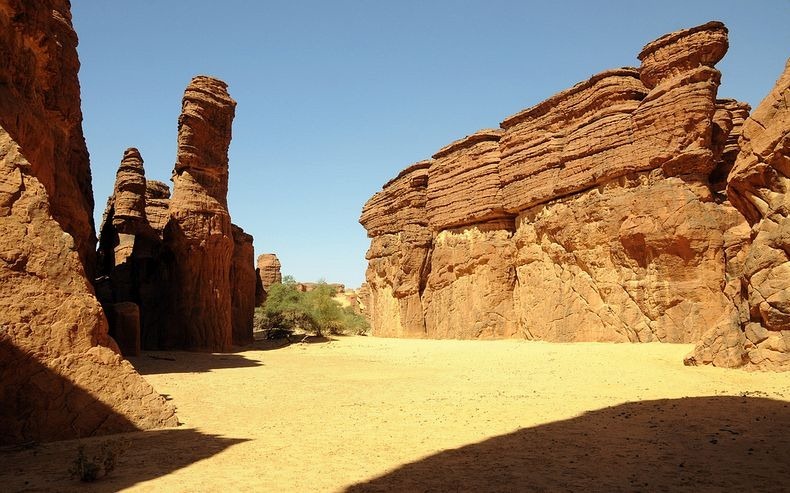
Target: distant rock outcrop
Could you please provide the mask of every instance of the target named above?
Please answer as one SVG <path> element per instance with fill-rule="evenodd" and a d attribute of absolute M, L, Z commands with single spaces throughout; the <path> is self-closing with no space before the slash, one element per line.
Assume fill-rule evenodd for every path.
<path fill-rule="evenodd" d="M 179 152 L 174 174 L 174 192 L 171 199 L 167 185 L 156 181 L 146 181 L 141 154 L 134 147 L 126 151 L 118 172 L 114 192 L 109 200 L 102 227 L 99 254 L 102 279 L 107 288 L 100 291 L 100 298 L 109 312 L 117 304 L 138 304 L 140 326 L 138 330 L 142 348 L 149 349 L 172 348 L 215 351 L 226 351 L 234 344 L 241 345 L 251 342 L 256 283 L 252 237 L 231 223 L 227 208 L 228 152 L 235 102 L 228 96 L 226 85 L 217 79 L 200 76 L 194 78 L 185 91 L 182 114 L 179 120 Z M 122 330 L 135 331 L 128 318 L 111 319 L 111 333 Z"/>
<path fill-rule="evenodd" d="M 268 291 L 269 287 L 273 284 L 282 283 L 281 264 L 275 253 L 266 253 L 258 256 L 257 261 L 257 267 L 256 272 L 259 278 L 264 291 Z"/>
<path fill-rule="evenodd" d="M 365 204 L 360 220 L 372 241 L 367 256 L 368 313 L 375 335 L 473 338 L 482 337 L 522 337 L 556 341 L 635 341 L 697 342 L 711 326 L 728 333 L 740 332 L 743 315 L 737 300 L 733 259 L 749 227 L 725 195 L 726 175 L 737 176 L 736 155 L 750 135 L 747 104 L 716 98 L 720 74 L 714 67 L 728 49 L 727 30 L 722 23 L 714 22 L 666 35 L 645 46 L 639 56 L 641 67 L 608 70 L 502 121 L 500 130 L 483 130 L 444 147 L 429 160 L 408 167 Z M 782 303 L 760 302 L 773 321 Z M 757 152 L 763 161 L 770 159 L 768 149 Z"/>
<path fill-rule="evenodd" d="M 108 335 L 107 321 L 89 280 L 95 268 L 95 235 L 92 218 L 93 201 L 88 156 L 82 135 L 76 35 L 72 27 L 68 1 L 62 0 L 27 2 L 0 0 L 0 219 L 0 311 L 3 315 L 0 341 L 0 444 L 63 439 L 178 424 L 174 409 L 118 353 L 117 345 Z M 124 206 L 132 215 L 139 204 L 123 199 Z M 121 188 L 132 192 L 135 188 L 135 178 Z"/>

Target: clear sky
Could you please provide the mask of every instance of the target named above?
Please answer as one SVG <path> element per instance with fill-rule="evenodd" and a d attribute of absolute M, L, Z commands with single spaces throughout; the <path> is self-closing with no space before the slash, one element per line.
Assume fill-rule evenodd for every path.
<path fill-rule="evenodd" d="M 755 106 L 773 85 L 790 53 L 790 0 L 667 0 L 661 1 L 367 0 L 300 1 L 184 0 L 72 0 L 73 21 L 78 33 L 85 135 L 90 152 L 98 223 L 125 147 L 139 147 L 148 178 L 169 182 L 176 155 L 177 122 L 184 88 L 194 74 L 208 74 L 225 80 L 238 105 L 230 150 L 229 207 L 233 221 L 255 237 L 256 253 L 276 252 L 284 272 L 301 281 L 327 280 L 356 287 L 363 281 L 368 240 L 357 220 L 364 202 L 403 167 L 430 156 L 446 144 L 482 128 L 498 126 L 501 120 L 605 69 L 639 65 L 636 56 L 643 45 L 665 33 L 717 19 L 730 28 L 730 50 L 718 67 L 723 73 L 719 96 L 744 100 Z"/>

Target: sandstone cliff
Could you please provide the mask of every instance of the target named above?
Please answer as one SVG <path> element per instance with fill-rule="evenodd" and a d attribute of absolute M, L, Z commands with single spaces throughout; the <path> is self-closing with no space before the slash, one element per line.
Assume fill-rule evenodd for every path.
<path fill-rule="evenodd" d="M 729 327 L 715 327 L 707 333 L 688 360 L 691 363 L 713 363 L 723 366 L 738 366 L 743 363 L 762 368 L 790 370 L 790 216 L 790 97 L 790 59 L 773 89 L 743 124 L 739 141 L 740 151 L 728 177 L 727 194 L 733 204 L 747 219 L 751 228 L 744 227 L 730 233 L 733 245 L 728 267 L 733 282 L 732 297 L 740 306 L 739 331 Z"/>
<path fill-rule="evenodd" d="M 737 173 L 735 157 L 751 134 L 747 104 L 716 98 L 721 74 L 714 67 L 728 49 L 727 29 L 719 22 L 710 23 L 669 34 L 646 45 L 638 56 L 642 66 L 606 71 L 502 121 L 500 130 L 483 130 L 440 149 L 432 159 L 407 168 L 365 204 L 360 220 L 371 239 L 366 278 L 369 291 L 369 314 L 375 335 L 473 338 L 514 336 L 556 341 L 640 341 L 697 342 L 710 327 L 728 333 L 740 333 L 744 310 L 738 299 L 736 256 L 743 256 L 744 232 L 748 230 L 744 217 L 727 201 L 726 176 Z M 765 310 L 782 304 L 753 300 Z M 755 152 L 765 161 L 770 152 L 766 149 Z M 770 347 L 778 347 L 776 335 Z"/>
<path fill-rule="evenodd" d="M 95 240 L 91 216 L 93 204 L 88 158 L 82 135 L 77 70 L 76 36 L 72 28 L 67 0 L 28 2 L 1 0 L 0 9 L 0 185 L 0 311 L 3 315 L 0 345 L 0 443 L 52 440 L 178 424 L 173 409 L 118 353 L 117 346 L 108 335 L 107 321 L 85 273 L 93 273 Z"/>
<path fill-rule="evenodd" d="M 234 244 L 230 275 L 230 284 L 232 291 L 232 341 L 234 345 L 245 345 L 253 342 L 253 320 L 256 297 L 257 276 L 255 271 L 253 239 L 252 235 L 248 234 L 239 226 L 232 224 L 232 232 Z"/>

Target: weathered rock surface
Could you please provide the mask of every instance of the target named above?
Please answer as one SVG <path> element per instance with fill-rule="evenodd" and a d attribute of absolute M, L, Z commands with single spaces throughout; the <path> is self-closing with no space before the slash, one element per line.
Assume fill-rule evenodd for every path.
<path fill-rule="evenodd" d="M 715 363 L 722 366 L 739 366 L 743 363 L 760 368 L 789 370 L 790 366 L 790 59 L 774 88 L 743 124 L 739 142 L 740 152 L 728 178 L 727 193 L 733 204 L 748 220 L 752 230 L 740 234 L 742 246 L 732 265 L 732 275 L 739 283 L 736 295 L 741 295 L 742 311 L 739 328 L 717 327 L 709 332 L 688 359 L 689 363 Z"/>
<path fill-rule="evenodd" d="M 97 293 L 109 317 L 110 333 L 113 337 L 126 338 L 132 317 L 115 317 L 110 315 L 117 311 L 116 304 L 134 303 L 138 306 L 139 346 L 146 349 L 157 349 L 168 346 L 162 328 L 167 322 L 167 314 L 172 304 L 172 293 L 177 287 L 171 283 L 171 259 L 162 242 L 163 220 L 166 222 L 169 190 L 159 182 L 148 182 L 145 177 L 143 160 L 137 148 L 129 148 L 125 152 L 117 173 L 113 194 L 108 200 L 101 227 L 98 255 L 99 261 L 98 273 L 100 281 Z M 148 216 L 155 219 L 153 227 Z M 127 306 L 125 313 L 131 312 Z"/>
<path fill-rule="evenodd" d="M 258 256 L 257 261 L 257 269 L 256 271 L 264 291 L 268 290 L 271 285 L 283 282 L 282 281 L 281 264 L 275 253 L 266 253 Z"/>
<path fill-rule="evenodd" d="M 436 153 L 428 171 L 428 179 L 426 211 L 429 225 L 434 231 L 504 218 L 509 216 L 504 212 L 498 168 L 499 164 L 499 139 L 502 134 L 501 130 L 488 129 L 477 132 L 447 146 Z"/>
<path fill-rule="evenodd" d="M 126 151 L 118 171 L 114 193 L 109 199 L 101 229 L 99 254 L 101 279 L 99 297 L 109 316 L 111 335 L 129 342 L 121 347 L 133 347 L 130 333 L 135 332 L 131 326 L 134 320 L 139 320 L 137 349 L 190 348 L 180 327 L 172 325 L 170 321 L 178 317 L 180 308 L 176 303 L 182 288 L 176 281 L 178 260 L 176 254 L 164 240 L 165 230 L 171 227 L 169 189 L 163 182 L 145 180 L 142 157 L 135 148 Z M 253 238 L 239 227 L 231 224 L 233 246 L 228 275 L 231 305 L 232 344 L 243 345 L 252 341 L 252 319 L 254 311 L 257 279 L 254 267 Z M 213 283 L 212 273 L 198 273 L 196 282 Z M 130 304 L 138 306 L 138 316 L 126 316 L 132 312 Z"/>
<path fill-rule="evenodd" d="M 515 241 L 517 250 L 516 269 L 519 281 L 515 295 L 520 324 L 527 337 L 553 341 L 696 342 L 707 328 L 719 322 L 724 314 L 734 309 L 722 288 L 725 277 L 724 231 L 743 221 L 734 209 L 715 203 L 705 183 L 665 177 L 660 170 L 628 176 L 603 186 L 526 210 L 518 217 Z"/>
<path fill-rule="evenodd" d="M 432 338 L 479 338 L 512 337 L 518 334 L 518 326 L 514 310 L 513 297 L 516 280 L 515 263 L 516 250 L 512 238 L 514 227 L 513 220 L 503 220 L 443 230 L 434 237 L 430 259 L 430 271 L 421 297 L 425 318 L 426 336 Z"/>
<path fill-rule="evenodd" d="M 25 2 L 2 0 L 0 4 L 0 239 L 0 311 L 3 315 L 0 345 L 0 444 L 30 440 L 44 441 L 178 424 L 173 409 L 118 353 L 117 344 L 108 336 L 107 321 L 85 273 L 94 270 L 94 233 L 91 216 L 93 204 L 87 153 L 82 136 L 77 71 L 76 36 L 71 26 L 68 1 Z"/>
<path fill-rule="evenodd" d="M 80 107 L 80 89 L 77 75 L 79 64 L 76 50 L 77 38 L 72 26 L 68 2 L 61 0 L 46 0 L 42 2 L 30 2 L 7 0 L 0 15 L 0 114 L 0 123 L 24 151 L 25 156 L 31 167 L 31 173 L 37 177 L 47 191 L 52 215 L 64 231 L 71 235 L 84 266 L 91 275 L 95 260 L 95 232 L 92 215 L 93 201 L 88 154 L 82 131 L 82 115 Z"/>
<path fill-rule="evenodd" d="M 160 240 L 163 236 L 164 229 L 169 219 L 169 209 L 170 189 L 165 183 L 155 180 L 147 180 L 145 196 L 146 198 L 145 214 L 148 223 L 157 234 Z"/>
<path fill-rule="evenodd" d="M 239 226 L 232 224 L 232 231 L 234 244 L 230 275 L 230 283 L 232 291 L 232 324 L 233 330 L 232 339 L 233 345 L 245 345 L 253 342 L 253 320 L 256 297 L 256 285 L 257 277 L 254 265 L 254 251 L 252 235 L 248 234 Z"/>
<path fill-rule="evenodd" d="M 228 170 L 228 149 L 231 138 L 231 128 L 236 103 L 228 94 L 226 84 L 220 80 L 204 76 L 196 76 L 185 89 L 179 125 L 178 149 L 173 178 L 173 192 L 169 206 L 170 218 L 164 232 L 165 245 L 173 255 L 173 282 L 178 288 L 174 293 L 174 308 L 168 321 L 171 332 L 170 342 L 179 347 L 196 350 L 228 351 L 232 344 L 232 311 L 230 274 L 234 244 L 227 204 Z"/>
<path fill-rule="evenodd" d="M 368 232 L 368 236 L 373 237 L 385 234 L 394 234 L 404 230 L 408 226 L 427 226 L 428 220 L 425 208 L 427 200 L 428 169 L 432 163 L 431 159 L 415 163 L 405 169 L 395 178 L 384 185 L 381 191 L 377 192 L 363 207 L 360 222 Z"/>
<path fill-rule="evenodd" d="M 371 238 L 371 245 L 366 255 L 368 262 L 366 277 L 370 292 L 368 316 L 378 335 L 394 337 L 425 337 L 425 322 L 420 298 L 428 268 L 428 261 L 432 238 L 425 209 L 427 198 L 428 170 L 433 161 L 421 161 L 410 166 L 389 182 L 365 204 L 360 221 Z"/>
<path fill-rule="evenodd" d="M 736 175 L 744 140 L 751 138 L 747 104 L 716 98 L 720 74 L 714 67 L 728 49 L 727 30 L 721 23 L 713 22 L 667 35 L 645 46 L 639 56 L 641 67 L 608 70 L 502 121 L 500 130 L 484 130 L 446 146 L 429 160 L 408 167 L 365 204 L 360 220 L 371 238 L 366 279 L 369 292 L 368 311 L 374 334 L 389 336 L 450 337 L 523 337 L 557 341 L 636 341 L 697 342 L 711 327 L 726 335 L 729 342 L 746 350 L 757 339 L 775 349 L 783 343 L 757 320 L 776 325 L 784 318 L 778 294 L 774 303 L 752 297 L 752 302 L 764 309 L 743 306 L 739 277 L 750 265 L 748 224 L 726 198 L 726 174 Z M 772 144 L 757 152 L 759 162 L 775 161 L 780 131 L 770 131 Z M 774 96 L 774 114 L 789 105 Z M 761 356 L 776 361 L 776 351 Z M 723 365 L 728 357 L 719 357 L 714 363 Z M 748 336 L 741 326 L 750 321 Z M 763 215 L 752 213 L 752 223 Z"/>

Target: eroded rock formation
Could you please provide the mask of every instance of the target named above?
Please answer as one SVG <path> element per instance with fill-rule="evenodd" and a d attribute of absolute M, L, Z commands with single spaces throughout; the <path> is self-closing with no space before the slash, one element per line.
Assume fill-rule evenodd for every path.
<path fill-rule="evenodd" d="M 87 152 L 82 135 L 76 46 L 78 40 L 72 28 L 68 1 L 62 0 L 35 2 L 1 0 L 0 9 L 0 311 L 3 315 L 0 339 L 0 443 L 54 440 L 178 424 L 173 409 L 118 353 L 117 345 L 108 335 L 107 321 L 87 277 L 95 267 L 92 189 Z"/>
<path fill-rule="evenodd" d="M 228 152 L 235 102 L 228 96 L 226 85 L 217 79 L 200 76 L 194 78 L 185 91 L 182 114 L 179 120 L 179 151 L 174 173 L 174 191 L 172 199 L 166 184 L 145 179 L 142 157 L 136 148 L 127 149 L 118 171 L 114 192 L 109 200 L 102 227 L 99 253 L 103 283 L 109 286 L 100 296 L 108 311 L 130 313 L 128 302 L 139 306 L 141 346 L 146 349 L 171 348 L 216 351 L 227 351 L 232 344 L 244 345 L 252 341 L 252 320 L 255 302 L 256 277 L 254 267 L 253 238 L 231 222 L 227 208 Z M 131 318 L 111 318 L 111 332 L 134 329 Z M 133 338 L 123 333 L 124 340 Z"/>
<path fill-rule="evenodd" d="M 178 150 L 173 179 L 174 186 L 169 209 L 170 217 L 164 233 L 165 243 L 174 256 L 173 282 L 180 287 L 174 293 L 174 309 L 168 323 L 180 340 L 178 345 L 189 349 L 219 351 L 229 350 L 232 344 L 232 326 L 230 273 L 233 250 L 233 241 L 230 217 L 227 208 L 228 160 L 227 154 L 231 136 L 231 126 L 235 111 L 235 101 L 228 95 L 226 83 L 210 77 L 199 76 L 192 79 L 185 91 L 179 125 Z"/>
<path fill-rule="evenodd" d="M 730 274 L 734 281 L 732 296 L 740 306 L 739 330 L 733 330 L 729 327 L 715 327 L 705 335 L 689 361 L 695 363 L 713 363 L 723 366 L 738 366 L 744 362 L 763 368 L 789 370 L 790 366 L 790 59 L 784 71 L 773 89 L 743 124 L 739 143 L 740 151 L 728 177 L 727 194 L 731 202 L 747 219 L 751 227 L 731 232 L 734 246 L 729 265 Z"/>
<path fill-rule="evenodd" d="M 230 283 L 232 291 L 231 301 L 232 313 L 232 341 L 234 345 L 245 345 L 253 342 L 253 335 L 252 330 L 256 296 L 257 277 L 254 264 L 254 257 L 253 236 L 246 233 L 239 225 L 231 224 L 234 244 L 230 275 Z"/>
<path fill-rule="evenodd" d="M 266 253 L 258 256 L 257 261 L 257 267 L 256 271 L 264 291 L 268 290 L 271 284 L 282 283 L 281 264 L 275 253 Z"/>
<path fill-rule="evenodd" d="M 640 341 L 697 342 L 711 326 L 726 334 L 740 334 L 744 309 L 739 301 L 741 270 L 750 279 L 744 248 L 748 243 L 748 224 L 728 200 L 745 147 L 760 125 L 749 126 L 748 104 L 716 98 L 721 74 L 714 67 L 728 49 L 727 30 L 722 23 L 712 22 L 661 37 L 645 46 L 639 56 L 641 67 L 608 70 L 504 120 L 498 130 L 484 130 L 448 145 L 427 161 L 408 167 L 365 204 L 360 220 L 371 239 L 368 260 L 369 315 L 375 335 L 468 338 L 521 336 L 553 341 Z M 780 130 L 769 130 L 771 145 L 752 153 L 758 162 L 776 161 Z M 751 296 L 762 318 L 781 319 L 779 293 L 774 303 Z M 788 129 L 778 116 L 781 97 L 773 95 L 773 112 L 759 121 Z M 774 172 L 762 190 L 777 188 Z M 779 335 L 772 335 L 770 347 L 779 347 Z M 776 360 L 775 354 L 760 353 L 762 358 Z M 740 365 L 743 361 L 728 360 L 727 366 Z M 752 212 L 750 222 L 764 217 Z M 768 207 L 737 205 L 738 209 Z"/>

